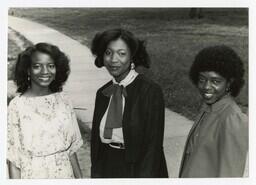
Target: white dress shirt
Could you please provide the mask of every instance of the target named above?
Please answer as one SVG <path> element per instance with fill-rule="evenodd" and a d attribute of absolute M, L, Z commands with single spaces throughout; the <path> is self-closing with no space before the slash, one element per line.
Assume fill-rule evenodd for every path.
<path fill-rule="evenodd" d="M 112 95 L 111 95 L 109 103 L 107 109 L 102 118 L 100 125 L 100 134 L 101 142 L 104 143 L 112 143 L 110 142 L 119 143 L 124 143 L 123 136 L 123 132 L 122 127 L 120 128 L 114 128 L 112 133 L 112 137 L 111 139 L 107 139 L 103 137 L 104 129 L 105 127 L 107 114 L 112 97 Z M 135 70 L 131 70 L 125 78 L 119 83 L 117 83 L 115 79 L 113 78 L 112 80 L 114 84 L 118 84 L 124 86 L 125 87 L 127 86 L 134 81 L 138 74 Z M 122 111 L 124 111 L 125 101 L 125 99 L 123 95 L 122 97 L 123 107 Z"/>

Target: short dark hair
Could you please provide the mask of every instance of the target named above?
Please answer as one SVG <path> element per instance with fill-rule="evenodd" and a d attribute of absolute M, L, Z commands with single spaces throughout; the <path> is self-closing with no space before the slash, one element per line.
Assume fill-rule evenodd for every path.
<path fill-rule="evenodd" d="M 216 72 L 222 76 L 228 81 L 231 83 L 230 88 L 230 92 L 233 97 L 236 97 L 239 93 L 244 83 L 244 79 L 243 78 L 244 74 L 244 70 L 243 63 L 241 59 L 234 50 L 229 47 L 225 45 L 216 45 L 218 46 L 213 46 L 207 47 L 201 50 L 196 56 L 190 69 L 190 78 L 195 85 L 199 84 L 198 83 L 199 73 L 201 72 L 208 71 L 212 71 Z"/>
<path fill-rule="evenodd" d="M 135 65 L 135 67 L 139 66 L 143 66 L 147 68 L 151 67 L 150 66 L 150 59 L 146 50 L 145 46 L 145 42 L 137 38 L 129 31 L 119 28 L 115 29 L 113 29 L 107 30 L 101 33 L 97 33 L 93 39 L 92 42 L 91 46 L 91 50 L 92 54 L 96 56 L 95 63 L 96 66 L 100 68 L 100 67 L 104 66 L 103 60 L 104 52 L 105 52 L 107 47 L 110 42 L 116 40 L 120 38 L 126 43 L 129 48 L 131 52 L 131 57 L 132 61 Z"/>
<path fill-rule="evenodd" d="M 31 82 L 28 78 L 28 71 L 31 66 L 31 59 L 33 54 L 38 51 L 49 55 L 53 60 L 56 67 L 56 74 L 55 79 L 50 83 L 49 87 L 52 92 L 58 92 L 62 91 L 62 87 L 65 82 L 67 79 L 70 72 L 69 62 L 69 58 L 56 46 L 48 43 L 39 43 L 37 44 L 29 47 L 24 50 L 26 51 L 21 52 L 18 56 L 16 65 L 15 70 L 14 80 L 18 87 L 17 92 L 23 93 L 30 87 L 31 83 Z"/>

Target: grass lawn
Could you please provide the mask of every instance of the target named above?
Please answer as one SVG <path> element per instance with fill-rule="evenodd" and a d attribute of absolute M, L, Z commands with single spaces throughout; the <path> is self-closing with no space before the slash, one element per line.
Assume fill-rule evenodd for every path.
<path fill-rule="evenodd" d="M 17 58 L 19 53 L 25 49 L 27 47 L 33 44 L 17 32 L 9 28 L 8 33 L 8 64 L 7 62 L 8 68 L 8 80 L 13 80 L 14 78 L 14 72 Z"/>
<path fill-rule="evenodd" d="M 9 28 L 8 31 L 8 63 L 7 61 L 8 69 L 8 81 L 7 100 L 7 104 L 9 104 L 10 100 L 15 96 L 16 86 L 11 83 L 14 79 L 14 75 L 16 62 L 17 60 L 18 54 L 22 51 L 27 47 L 31 45 L 32 43 L 26 39 L 21 35 L 17 32 Z"/>
<path fill-rule="evenodd" d="M 17 56 L 21 50 L 20 49 L 14 41 L 10 39 L 10 36 L 8 39 L 8 64 L 7 62 L 8 68 L 8 80 L 13 80 L 14 76 L 15 65 L 16 63 Z"/>
<path fill-rule="evenodd" d="M 152 62 L 151 69 L 144 73 L 157 81 L 163 89 L 167 107 L 192 119 L 195 115 L 200 103 L 200 99 L 196 90 L 188 79 L 188 72 L 194 57 L 202 48 L 210 45 L 225 44 L 233 48 L 243 59 L 246 71 L 246 82 L 245 86 L 237 99 L 238 103 L 243 107 L 248 107 L 248 14 L 247 9 L 203 9 L 203 19 L 188 19 L 189 9 L 184 8 L 176 9 L 161 8 L 163 9 L 147 8 L 126 9 L 114 8 L 110 9 L 76 8 L 58 8 L 54 9 L 40 8 L 14 8 L 9 10 L 9 13 L 20 17 L 24 17 L 44 24 L 54 28 L 77 40 L 83 44 L 89 46 L 93 37 L 98 31 L 102 31 L 110 28 L 121 27 L 131 31 L 140 38 L 146 40 L 147 46 Z"/>
<path fill-rule="evenodd" d="M 11 39 L 10 34 L 8 34 L 8 63 L 7 61 L 8 69 L 8 81 L 14 79 L 14 73 L 15 67 L 17 56 L 21 50 L 20 49 L 15 41 Z M 10 89 L 9 84 L 8 86 L 7 103 L 8 105 L 10 101 L 13 97 L 15 95 L 11 93 L 14 91 Z"/>

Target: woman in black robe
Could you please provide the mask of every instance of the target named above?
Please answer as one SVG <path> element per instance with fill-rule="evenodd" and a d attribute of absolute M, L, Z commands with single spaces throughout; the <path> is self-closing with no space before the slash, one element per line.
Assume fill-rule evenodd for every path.
<path fill-rule="evenodd" d="M 97 92 L 92 126 L 91 145 L 91 177 L 96 178 L 137 178 L 141 177 L 148 178 L 153 178 L 168 177 L 167 167 L 163 150 L 164 122 L 164 101 L 161 88 L 154 82 L 143 75 L 136 72 L 134 68 L 141 66 L 149 68 L 150 60 L 143 42 L 135 37 L 131 32 L 121 29 L 111 29 L 95 35 L 92 44 L 91 51 L 96 56 L 95 63 L 97 67 L 105 67 L 113 79 L 100 88 Z"/>

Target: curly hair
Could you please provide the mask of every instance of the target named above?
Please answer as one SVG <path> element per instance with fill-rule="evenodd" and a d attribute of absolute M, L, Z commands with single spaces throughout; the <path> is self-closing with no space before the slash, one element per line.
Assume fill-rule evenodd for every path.
<path fill-rule="evenodd" d="M 200 71 L 201 72 L 208 71 L 212 71 L 216 72 L 222 76 L 228 81 L 231 83 L 230 86 L 230 92 L 233 97 L 236 97 L 239 93 L 244 83 L 244 79 L 243 78 L 244 74 L 244 70 L 243 63 L 241 59 L 234 50 L 229 47 L 225 45 L 216 45 L 218 46 L 213 46 L 207 47 L 201 50 L 196 56 L 190 69 L 189 75 L 192 82 L 196 85 L 198 84 L 198 79 Z"/>
<path fill-rule="evenodd" d="M 53 60 L 56 67 L 56 74 L 55 78 L 51 83 L 48 88 L 53 92 L 58 92 L 62 91 L 62 87 L 66 81 L 69 75 L 70 71 L 69 63 L 70 61 L 68 57 L 56 46 L 48 43 L 39 43 L 37 44 L 29 47 L 24 50 L 26 51 L 21 52 L 18 56 L 16 65 L 15 70 L 14 80 L 18 87 L 17 92 L 23 93 L 31 86 L 31 82 L 28 78 L 28 72 L 31 66 L 32 59 L 31 61 L 31 59 L 35 52 L 41 52 L 49 55 Z"/>
<path fill-rule="evenodd" d="M 110 42 L 116 40 L 120 38 L 126 43 L 131 52 L 131 57 L 132 61 L 135 65 L 135 67 L 139 66 L 143 66 L 147 68 L 151 67 L 150 66 L 150 59 L 146 50 L 145 43 L 144 41 L 140 40 L 134 36 L 131 32 L 120 28 L 116 28 L 118 29 L 113 29 L 107 30 L 101 33 L 97 33 L 93 39 L 92 42 L 91 47 L 91 51 L 94 56 L 96 56 L 95 61 L 95 65 L 100 68 L 100 67 L 104 66 L 103 60 L 104 52 L 105 52 L 107 47 Z"/>

